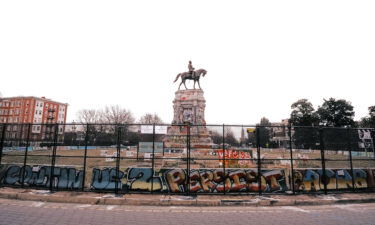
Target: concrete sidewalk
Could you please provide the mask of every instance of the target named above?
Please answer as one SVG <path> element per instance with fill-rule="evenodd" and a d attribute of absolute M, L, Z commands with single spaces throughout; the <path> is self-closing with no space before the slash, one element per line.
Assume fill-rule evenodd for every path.
<path fill-rule="evenodd" d="M 24 189 L 4 187 L 0 189 L 0 198 L 49 202 L 73 203 L 86 204 L 121 205 L 141 205 L 164 206 L 242 206 L 284 206 L 307 205 L 349 204 L 352 203 L 366 203 L 375 202 L 375 193 L 349 193 L 322 195 L 301 194 L 297 195 L 267 195 L 263 196 L 253 195 L 243 195 L 239 196 L 227 195 L 201 195 L 195 196 L 151 194 L 128 194 L 120 196 L 106 193 L 80 192 L 70 192 L 64 191 L 51 193 L 45 190 Z"/>

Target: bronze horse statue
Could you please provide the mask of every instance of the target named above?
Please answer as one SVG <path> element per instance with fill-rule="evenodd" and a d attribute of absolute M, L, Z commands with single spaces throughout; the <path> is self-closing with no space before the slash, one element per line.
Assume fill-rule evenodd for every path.
<path fill-rule="evenodd" d="M 201 74 L 204 77 L 206 75 L 207 71 L 203 69 L 199 69 L 192 72 L 194 73 L 193 75 L 188 72 L 179 73 L 176 78 L 174 82 L 176 82 L 180 76 L 181 78 L 181 82 L 179 86 L 178 90 L 180 90 L 181 85 L 184 84 L 186 91 L 187 89 L 185 82 L 187 79 L 192 80 L 194 80 L 194 84 L 193 88 L 196 89 L 195 87 L 196 81 L 198 84 L 200 90 L 201 88 L 199 81 Z"/>

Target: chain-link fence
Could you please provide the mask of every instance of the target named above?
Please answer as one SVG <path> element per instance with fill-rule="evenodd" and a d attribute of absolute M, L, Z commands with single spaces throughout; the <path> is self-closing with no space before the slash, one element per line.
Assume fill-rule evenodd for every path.
<path fill-rule="evenodd" d="M 360 128 L 304 127 L 278 126 L 220 125 L 159 124 L 0 124 L 0 186 L 47 189 L 53 191 L 63 190 L 82 191 L 111 192 L 122 194 L 131 193 L 212 194 L 264 194 L 287 193 L 323 193 L 343 191 L 358 192 L 375 190 L 374 129 Z"/>

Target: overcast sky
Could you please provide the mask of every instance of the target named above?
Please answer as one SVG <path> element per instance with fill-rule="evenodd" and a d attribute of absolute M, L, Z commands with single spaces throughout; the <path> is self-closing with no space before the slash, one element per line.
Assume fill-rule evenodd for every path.
<path fill-rule="evenodd" d="M 209 72 L 200 81 L 206 97 L 206 119 L 207 123 L 255 124 L 264 116 L 275 122 L 290 116 L 290 105 L 298 99 L 308 98 L 316 108 L 323 103 L 323 98 L 334 97 L 351 101 L 358 119 L 367 115 L 369 105 L 375 105 L 375 1 L 317 1 L 248 1 L 175 1 L 77 1 L 0 1 L 0 91 L 4 97 L 17 96 L 43 96 L 58 101 L 68 103 L 68 121 L 76 120 L 76 111 L 82 109 L 97 108 L 117 104 L 132 111 L 137 118 L 148 112 L 159 114 L 165 122 L 171 123 L 173 115 L 172 100 L 179 84 L 173 83 L 177 74 L 187 70 L 187 62 L 191 59 L 196 69 L 203 68 Z"/>

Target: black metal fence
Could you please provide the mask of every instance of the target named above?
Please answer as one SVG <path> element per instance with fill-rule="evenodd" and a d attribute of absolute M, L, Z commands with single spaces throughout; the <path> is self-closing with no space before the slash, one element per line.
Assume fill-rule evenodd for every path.
<path fill-rule="evenodd" d="M 51 191 L 63 190 L 112 192 L 120 194 L 133 193 L 208 194 L 229 194 L 324 193 L 342 191 L 373 191 L 375 187 L 374 129 L 362 128 L 303 127 L 279 126 L 229 125 L 150 124 L 149 124 L 0 124 L 0 186 L 47 189 Z"/>

